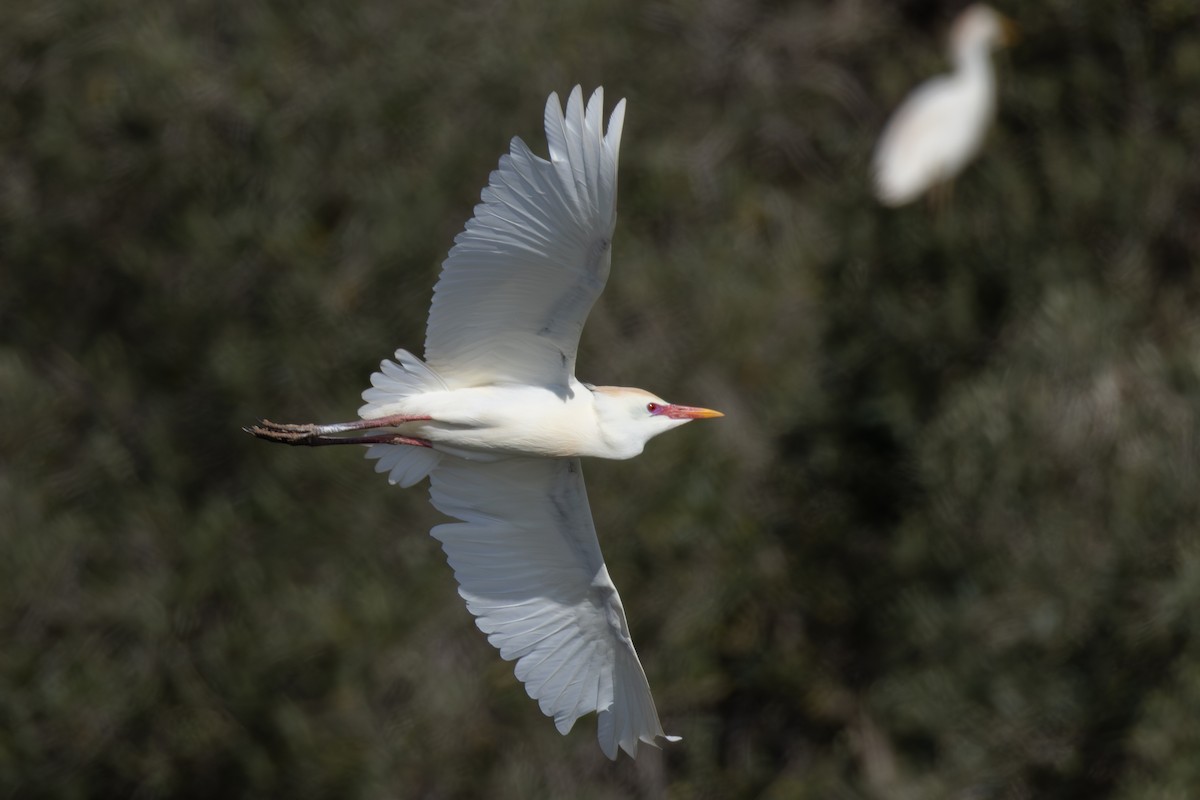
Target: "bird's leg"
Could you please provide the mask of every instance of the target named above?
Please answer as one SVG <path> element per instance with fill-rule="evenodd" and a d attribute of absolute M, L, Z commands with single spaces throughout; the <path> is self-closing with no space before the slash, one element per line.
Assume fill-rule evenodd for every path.
<path fill-rule="evenodd" d="M 392 415 L 385 417 L 322 425 L 311 423 L 299 424 L 277 423 L 264 419 L 257 424 L 243 429 L 254 436 L 269 441 L 296 446 L 315 446 L 349 444 L 390 444 L 431 447 L 432 443 L 424 439 L 392 433 L 384 433 L 361 436 L 338 436 L 347 432 L 395 426 L 410 422 L 432 420 L 428 415 Z"/>
<path fill-rule="evenodd" d="M 928 205 L 935 218 L 940 219 L 945 218 L 952 203 L 954 192 L 954 178 L 937 181 L 928 193 Z"/>

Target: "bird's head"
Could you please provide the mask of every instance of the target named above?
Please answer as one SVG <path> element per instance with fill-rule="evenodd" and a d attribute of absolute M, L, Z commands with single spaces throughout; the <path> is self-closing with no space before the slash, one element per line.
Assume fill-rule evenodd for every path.
<path fill-rule="evenodd" d="M 612 449 L 614 458 L 628 458 L 639 454 L 648 440 L 659 434 L 693 420 L 725 416 L 720 412 L 705 408 L 672 404 L 653 394 L 637 388 L 600 386 L 592 388 L 601 436 Z"/>
<path fill-rule="evenodd" d="M 960 55 L 976 51 L 989 52 L 999 47 L 1015 44 L 1017 37 L 1017 28 L 1014 22 L 986 4 L 976 4 L 967 8 L 954 22 L 949 35 L 952 50 Z"/>

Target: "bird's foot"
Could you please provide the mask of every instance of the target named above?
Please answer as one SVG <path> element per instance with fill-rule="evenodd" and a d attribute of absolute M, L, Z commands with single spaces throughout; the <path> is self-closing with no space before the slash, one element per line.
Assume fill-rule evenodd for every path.
<path fill-rule="evenodd" d="M 262 419 L 257 424 L 243 428 L 244 431 L 264 440 L 293 445 L 306 445 L 313 444 L 312 440 L 320 437 L 320 426 L 311 423 L 301 424 L 277 423 L 267 419 Z"/>
<path fill-rule="evenodd" d="M 381 418 L 323 425 L 308 423 L 297 424 L 287 423 L 278 423 L 265 419 L 252 426 L 244 427 L 243 430 L 263 440 L 295 446 L 317 446 L 347 444 L 392 444 L 425 447 L 432 447 L 430 440 L 393 433 L 385 433 L 362 436 L 341 436 L 337 434 L 353 431 L 384 427 L 392 427 L 409 422 L 430 420 L 430 416 L 395 415 Z"/>

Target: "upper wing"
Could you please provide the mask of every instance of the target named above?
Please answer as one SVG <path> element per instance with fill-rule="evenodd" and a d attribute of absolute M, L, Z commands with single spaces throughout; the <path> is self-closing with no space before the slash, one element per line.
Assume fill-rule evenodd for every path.
<path fill-rule="evenodd" d="M 624 114 L 624 99 L 614 107 L 606 134 L 602 132 L 603 90 L 597 89 L 584 109 L 579 86 L 572 90 L 564 116 L 556 93 L 549 96 L 544 113 L 550 161 L 535 156 L 520 138 L 513 138 L 509 154 L 502 156 L 464 231 L 457 236 L 435 287 L 427 328 L 425 360 L 453 388 L 491 383 L 515 382 L 566 387 L 573 374 L 578 343 L 587 314 L 603 289 L 609 273 L 611 241 L 615 223 L 618 154 Z"/>
<path fill-rule="evenodd" d="M 654 744 L 656 737 L 664 735 L 644 672 L 634 650 L 620 598 L 606 570 L 592 522 L 579 460 L 522 458 L 480 463 L 446 456 L 431 475 L 431 500 L 440 511 L 464 521 L 436 526 L 431 534 L 441 542 L 460 585 L 459 591 L 479 627 L 506 660 L 516 660 L 515 674 L 546 715 L 554 717 L 558 730 L 565 735 L 579 716 L 596 710 L 600 747 L 613 760 L 618 746 L 636 758 L 638 741 Z"/>

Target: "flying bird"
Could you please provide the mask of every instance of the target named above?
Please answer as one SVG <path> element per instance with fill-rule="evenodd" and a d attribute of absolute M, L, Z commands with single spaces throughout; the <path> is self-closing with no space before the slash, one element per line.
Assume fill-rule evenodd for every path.
<path fill-rule="evenodd" d="M 954 22 L 948 39 L 954 72 L 928 80 L 911 93 L 894 114 L 881 137 L 874 155 L 873 171 L 876 197 L 885 205 L 898 206 L 908 203 L 935 185 L 948 184 L 980 150 L 996 107 L 996 82 L 991 59 L 993 49 L 1014 42 L 1016 29 L 1012 22 L 987 5 L 975 4 L 966 9 Z"/>
<path fill-rule="evenodd" d="M 515 675 L 564 735 L 584 713 L 597 712 L 599 747 L 613 760 L 619 748 L 636 759 L 638 744 L 679 739 L 664 734 L 645 675 L 634 648 L 622 603 L 604 563 L 590 512 L 580 458 L 627 459 L 640 454 L 649 439 L 692 420 L 723 416 L 715 410 L 674 404 L 641 389 L 585 384 L 575 378 L 576 355 L 584 321 L 607 282 L 616 212 L 617 164 L 626 101 L 618 101 L 603 131 L 603 90 L 597 89 L 585 107 L 578 85 L 571 93 L 564 113 L 557 94 L 550 94 L 543 114 L 550 160 L 536 156 L 522 140 L 515 137 L 441 268 L 427 323 L 424 361 L 401 349 L 372 376 L 356 421 L 334 424 L 282 424 L 264 420 L 245 430 L 265 440 L 294 445 L 369 444 L 366 454 L 393 484 L 408 487 L 429 476 L 432 505 L 460 522 L 438 525 L 431 532 L 442 544 L 470 613 L 502 658 L 516 661 Z"/>

